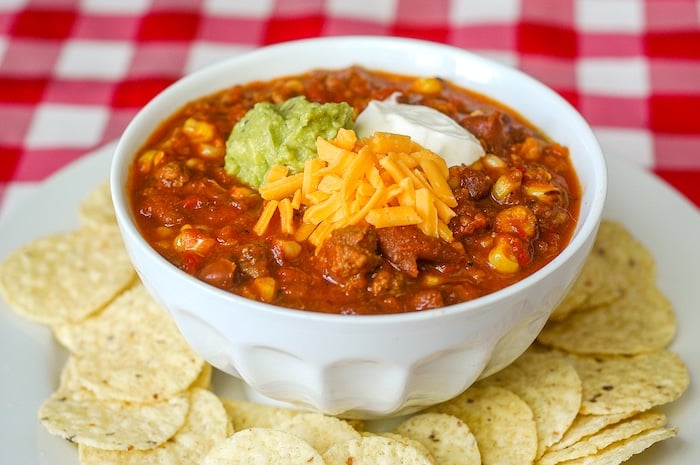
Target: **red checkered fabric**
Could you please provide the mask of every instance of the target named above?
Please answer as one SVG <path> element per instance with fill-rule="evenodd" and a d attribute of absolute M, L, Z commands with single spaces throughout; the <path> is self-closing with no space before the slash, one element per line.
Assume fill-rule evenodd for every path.
<path fill-rule="evenodd" d="M 307 37 L 358 34 L 407 36 L 447 43 L 480 53 L 519 68 L 548 84 L 576 106 L 593 127 L 608 156 L 621 157 L 654 171 L 700 206 L 700 0 L 491 0 L 487 2 L 445 0 L 0 0 L 0 212 L 53 172 L 103 144 L 117 138 L 135 112 L 165 86 L 183 75 L 207 64 L 267 44 Z"/>

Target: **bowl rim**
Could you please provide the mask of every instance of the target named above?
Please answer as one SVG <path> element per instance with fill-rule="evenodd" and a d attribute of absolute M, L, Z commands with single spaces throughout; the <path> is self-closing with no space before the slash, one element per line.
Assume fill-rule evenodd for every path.
<path fill-rule="evenodd" d="M 380 322 L 394 324 L 400 321 L 419 321 L 468 312 L 477 312 L 512 294 L 522 290 L 554 273 L 576 253 L 597 230 L 601 219 L 607 193 L 607 171 L 604 156 L 591 127 L 579 112 L 560 95 L 540 81 L 516 68 L 453 45 L 411 38 L 365 35 L 347 35 L 293 40 L 260 47 L 206 66 L 182 77 L 161 91 L 136 113 L 119 138 L 110 167 L 110 189 L 119 227 L 123 235 L 133 236 L 139 246 L 139 253 L 146 253 L 149 258 L 203 292 L 211 293 L 234 305 L 241 304 L 256 307 L 255 311 L 265 312 L 275 316 L 293 319 L 315 320 L 322 323 L 342 321 L 344 325 L 357 325 L 376 324 Z M 595 178 L 591 188 L 595 188 L 585 221 L 578 223 L 569 242 L 563 250 L 546 265 L 520 280 L 503 288 L 472 300 L 430 310 L 376 315 L 345 315 L 282 307 L 250 299 L 208 284 L 179 269 L 159 254 L 145 240 L 135 224 L 122 181 L 128 176 L 128 167 L 133 161 L 134 153 L 128 150 L 127 144 L 145 116 L 160 104 L 202 79 L 235 65 L 241 66 L 277 53 L 286 53 L 316 45 L 335 46 L 347 45 L 349 42 L 374 47 L 404 49 L 408 47 L 420 47 L 432 53 L 442 53 L 463 58 L 489 69 L 510 74 L 552 99 L 558 105 L 567 110 L 583 132 L 582 137 L 589 141 Z M 177 109 L 187 102 L 180 100 L 173 105 Z M 189 100 L 205 96 L 209 92 L 203 92 Z M 138 140 L 138 147 L 142 146 L 145 140 Z M 292 73 L 282 72 L 280 76 Z M 153 133 L 153 126 L 147 133 Z M 583 208 L 581 204 L 579 216 Z"/>

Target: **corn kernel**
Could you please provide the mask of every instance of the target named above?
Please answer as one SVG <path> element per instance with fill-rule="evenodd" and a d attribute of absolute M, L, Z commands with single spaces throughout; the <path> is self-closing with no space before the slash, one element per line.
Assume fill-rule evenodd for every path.
<path fill-rule="evenodd" d="M 192 142 L 208 142 L 212 140 L 216 133 L 215 127 L 211 124 L 203 121 L 199 121 L 193 118 L 188 118 L 184 123 L 182 127 L 183 131 Z"/>
<path fill-rule="evenodd" d="M 198 155 L 204 158 L 209 159 L 216 159 L 222 157 L 225 153 L 225 151 L 222 140 L 217 139 L 210 143 L 201 143 L 197 144 L 196 150 Z"/>
<path fill-rule="evenodd" d="M 507 173 L 500 176 L 496 181 L 492 187 L 492 194 L 495 199 L 499 201 L 504 200 L 509 195 L 517 190 L 521 186 L 522 178 L 522 173 L 517 170 L 512 170 Z"/>
<path fill-rule="evenodd" d="M 552 203 L 557 199 L 560 192 L 558 188 L 551 184 L 541 183 L 529 183 L 524 186 L 524 191 L 527 196 L 533 197 L 543 202 L 548 203 Z"/>
<path fill-rule="evenodd" d="M 234 186 L 229 189 L 228 194 L 231 198 L 236 199 L 242 199 L 248 197 L 254 196 L 257 194 L 251 188 L 243 186 Z"/>
<path fill-rule="evenodd" d="M 199 229 L 190 227 L 186 228 L 183 227 L 180 232 L 173 241 L 173 245 L 176 250 L 182 252 L 193 252 L 202 255 L 206 254 L 216 243 L 215 239 L 211 237 L 205 232 Z"/>
<path fill-rule="evenodd" d="M 162 159 L 164 156 L 164 152 L 157 150 L 149 150 L 140 155 L 137 162 L 138 168 L 141 173 L 149 173 L 156 164 L 157 159 Z"/>
<path fill-rule="evenodd" d="M 421 93 L 429 95 L 433 95 L 441 92 L 443 86 L 441 80 L 434 77 L 418 78 L 412 84 L 412 90 Z"/>
<path fill-rule="evenodd" d="M 511 274 L 516 272 L 519 270 L 520 266 L 513 253 L 512 249 L 505 240 L 497 240 L 496 244 L 490 251 L 488 257 L 488 262 L 491 267 L 497 271 L 504 274 Z"/>
<path fill-rule="evenodd" d="M 190 158 L 185 161 L 185 165 L 190 169 L 203 172 L 206 168 L 205 164 L 203 160 L 198 158 Z"/>
<path fill-rule="evenodd" d="M 490 168 L 495 169 L 502 169 L 507 167 L 507 164 L 502 159 L 495 155 L 490 153 L 483 156 L 481 160 L 483 164 Z"/>

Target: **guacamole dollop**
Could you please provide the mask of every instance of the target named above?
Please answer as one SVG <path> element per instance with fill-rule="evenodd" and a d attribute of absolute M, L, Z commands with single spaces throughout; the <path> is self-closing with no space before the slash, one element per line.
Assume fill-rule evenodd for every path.
<path fill-rule="evenodd" d="M 328 139 L 334 138 L 340 128 L 353 129 L 354 110 L 348 103 L 324 103 L 310 102 L 303 96 L 297 96 L 279 104 L 267 102 L 257 103 L 234 127 L 226 143 L 225 170 L 256 189 L 260 187 L 269 168 L 274 165 L 283 165 L 289 167 L 291 173 L 297 173 L 302 171 L 306 160 L 317 156 L 316 141 L 319 136 Z"/>

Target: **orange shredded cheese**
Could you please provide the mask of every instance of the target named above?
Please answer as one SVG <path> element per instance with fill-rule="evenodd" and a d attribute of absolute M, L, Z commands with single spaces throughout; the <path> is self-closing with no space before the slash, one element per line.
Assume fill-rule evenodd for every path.
<path fill-rule="evenodd" d="M 317 139 L 318 158 L 307 160 L 302 173 L 290 174 L 282 167 L 273 167 L 259 191 L 266 203 L 254 230 L 260 236 L 266 231 L 275 213 L 279 212 L 282 231 L 291 235 L 297 240 L 308 240 L 318 248 L 333 230 L 365 221 L 377 228 L 415 224 L 427 235 L 452 241 L 452 234 L 447 225 L 455 214 L 452 208 L 458 204 L 447 182 L 449 168 L 441 157 L 412 141 L 408 136 L 379 132 L 364 140 L 358 140 L 353 130 L 341 129 L 334 140 Z M 295 226 L 293 211 L 304 211 Z"/>

